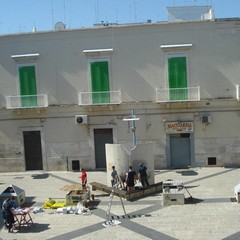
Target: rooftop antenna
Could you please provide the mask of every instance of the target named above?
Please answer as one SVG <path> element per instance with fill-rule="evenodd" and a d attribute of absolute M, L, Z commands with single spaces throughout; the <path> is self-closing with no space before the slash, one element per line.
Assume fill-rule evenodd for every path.
<path fill-rule="evenodd" d="M 129 22 L 131 23 L 132 22 L 131 11 L 131 5 L 129 5 Z"/>
<path fill-rule="evenodd" d="M 72 21 L 71 17 L 72 5 L 72 0 L 70 0 L 70 15 L 69 26 L 71 29 L 71 19 Z"/>
<path fill-rule="evenodd" d="M 212 8 L 213 6 L 213 0 L 208 1 L 208 0 L 207 1 L 207 5 L 211 4 L 210 5 Z M 209 2 L 210 2 L 210 3 L 209 4 Z"/>
<path fill-rule="evenodd" d="M 66 9 L 65 4 L 65 0 L 64 0 L 63 4 L 64 16 L 64 24 L 66 24 L 66 11 L 65 11 Z"/>
<path fill-rule="evenodd" d="M 54 23 L 53 14 L 53 0 L 51 2 L 51 8 L 52 22 L 52 27 L 54 27 Z"/>
<path fill-rule="evenodd" d="M 36 29 L 35 22 L 32 29 L 32 32 L 37 32 L 37 27 Z"/>
<path fill-rule="evenodd" d="M 136 7 L 136 0 L 134 0 L 133 3 L 134 7 L 134 11 L 135 23 L 137 22 L 137 18 Z"/>
<path fill-rule="evenodd" d="M 118 7 L 116 10 L 116 23 L 118 24 L 119 19 L 118 18 Z"/>
<path fill-rule="evenodd" d="M 95 0 L 95 19 L 96 23 L 99 23 L 99 7 L 98 0 Z"/>

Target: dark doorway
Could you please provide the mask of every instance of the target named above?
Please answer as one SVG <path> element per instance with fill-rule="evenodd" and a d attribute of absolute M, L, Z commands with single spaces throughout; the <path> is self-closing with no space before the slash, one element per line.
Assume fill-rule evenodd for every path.
<path fill-rule="evenodd" d="M 106 159 L 105 144 L 108 143 L 113 143 L 113 136 L 112 129 L 94 129 L 94 136 L 95 152 L 96 168 L 99 169 L 106 169 Z"/>
<path fill-rule="evenodd" d="M 26 170 L 43 170 L 42 152 L 41 139 L 41 132 L 39 131 L 24 131 L 23 134 L 24 144 L 25 160 L 26 166 Z"/>
<path fill-rule="evenodd" d="M 171 167 L 176 168 L 185 168 L 190 166 L 191 164 L 191 155 L 190 138 L 190 134 L 172 134 L 170 137 L 170 149 L 171 163 Z"/>

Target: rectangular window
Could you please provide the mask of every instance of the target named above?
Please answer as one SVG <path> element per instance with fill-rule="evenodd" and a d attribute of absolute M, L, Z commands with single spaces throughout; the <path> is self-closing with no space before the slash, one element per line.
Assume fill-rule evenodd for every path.
<path fill-rule="evenodd" d="M 187 98 L 187 64 L 186 57 L 183 56 L 179 57 L 173 56 L 175 57 L 169 57 L 168 60 L 168 77 L 170 96 L 170 100 L 186 100 Z"/>
<path fill-rule="evenodd" d="M 90 64 L 91 70 L 91 79 L 92 97 L 92 102 L 95 103 L 108 103 L 110 102 L 109 83 L 109 70 L 108 61 L 99 61 L 95 62 L 91 62 L 91 66 Z"/>
<path fill-rule="evenodd" d="M 20 95 L 22 96 L 21 100 L 22 102 L 22 106 L 26 107 L 27 106 L 31 107 L 32 106 L 36 106 L 37 104 L 37 98 L 36 93 L 37 95 L 36 79 L 35 66 L 21 66 L 18 68 L 19 72 L 19 77 L 20 91 Z"/>

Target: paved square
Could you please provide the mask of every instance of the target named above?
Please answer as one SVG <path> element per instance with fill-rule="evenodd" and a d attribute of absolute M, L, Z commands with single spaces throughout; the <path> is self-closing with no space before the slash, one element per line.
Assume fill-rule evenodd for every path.
<path fill-rule="evenodd" d="M 186 200 L 184 205 L 179 205 L 163 206 L 162 201 L 162 193 L 155 194 L 135 201 L 129 201 L 123 200 L 124 206 L 127 214 L 125 217 L 120 199 L 114 196 L 111 211 L 111 219 L 121 222 L 117 225 L 112 227 L 104 227 L 103 224 L 106 219 L 106 213 L 110 199 L 108 195 L 99 191 L 91 192 L 96 196 L 91 209 L 92 215 L 61 214 L 63 213 L 56 214 L 54 210 L 45 210 L 39 213 L 31 213 L 35 227 L 23 228 L 19 231 L 15 231 L 11 233 L 4 229 L 1 221 L 0 239 L 20 239 L 24 240 L 41 239 L 58 240 L 83 239 L 87 240 L 98 239 L 119 239 L 123 240 L 152 239 L 179 239 L 186 240 L 209 239 L 213 240 L 228 239 L 240 239 L 240 231 L 239 227 L 240 219 L 240 205 L 235 200 L 234 187 L 240 183 L 240 169 L 236 168 L 224 168 L 210 167 L 208 168 L 198 168 L 171 170 L 165 170 L 155 171 L 155 183 L 170 179 L 183 181 L 185 186 L 189 192 L 185 191 L 185 196 Z M 62 190 L 64 186 L 74 184 L 80 184 L 79 176 L 79 172 L 26 172 L 22 173 L 1 173 L 0 182 L 0 192 L 4 191 L 8 185 L 13 184 L 25 190 L 26 194 L 26 200 L 33 207 L 41 207 L 48 198 L 59 200 L 64 200 L 67 192 Z M 87 172 L 89 183 L 94 181 L 107 184 L 107 172 Z"/>

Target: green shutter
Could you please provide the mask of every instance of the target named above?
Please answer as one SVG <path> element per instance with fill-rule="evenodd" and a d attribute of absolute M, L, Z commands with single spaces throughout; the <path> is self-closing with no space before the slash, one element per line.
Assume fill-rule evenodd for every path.
<path fill-rule="evenodd" d="M 170 92 L 170 100 L 183 100 L 187 99 L 187 72 L 186 57 L 173 57 L 168 59 L 168 77 Z M 177 88 L 175 91 L 174 88 Z M 184 89 L 179 89 L 179 88 L 183 88 Z"/>
<path fill-rule="evenodd" d="M 93 94 L 92 95 L 92 99 L 93 103 L 108 103 L 110 102 L 109 87 L 109 77 L 108 62 L 104 61 L 105 62 L 92 62 L 91 65 L 91 85 Z"/>
<path fill-rule="evenodd" d="M 37 100 L 36 93 L 37 95 L 36 80 L 35 67 L 33 66 L 22 66 L 24 67 L 19 67 L 19 72 L 20 90 L 20 95 L 23 96 L 22 99 L 22 105 L 23 107 L 27 107 L 36 106 L 37 104 Z M 30 96 L 23 97 L 26 95 L 32 95 Z"/>

